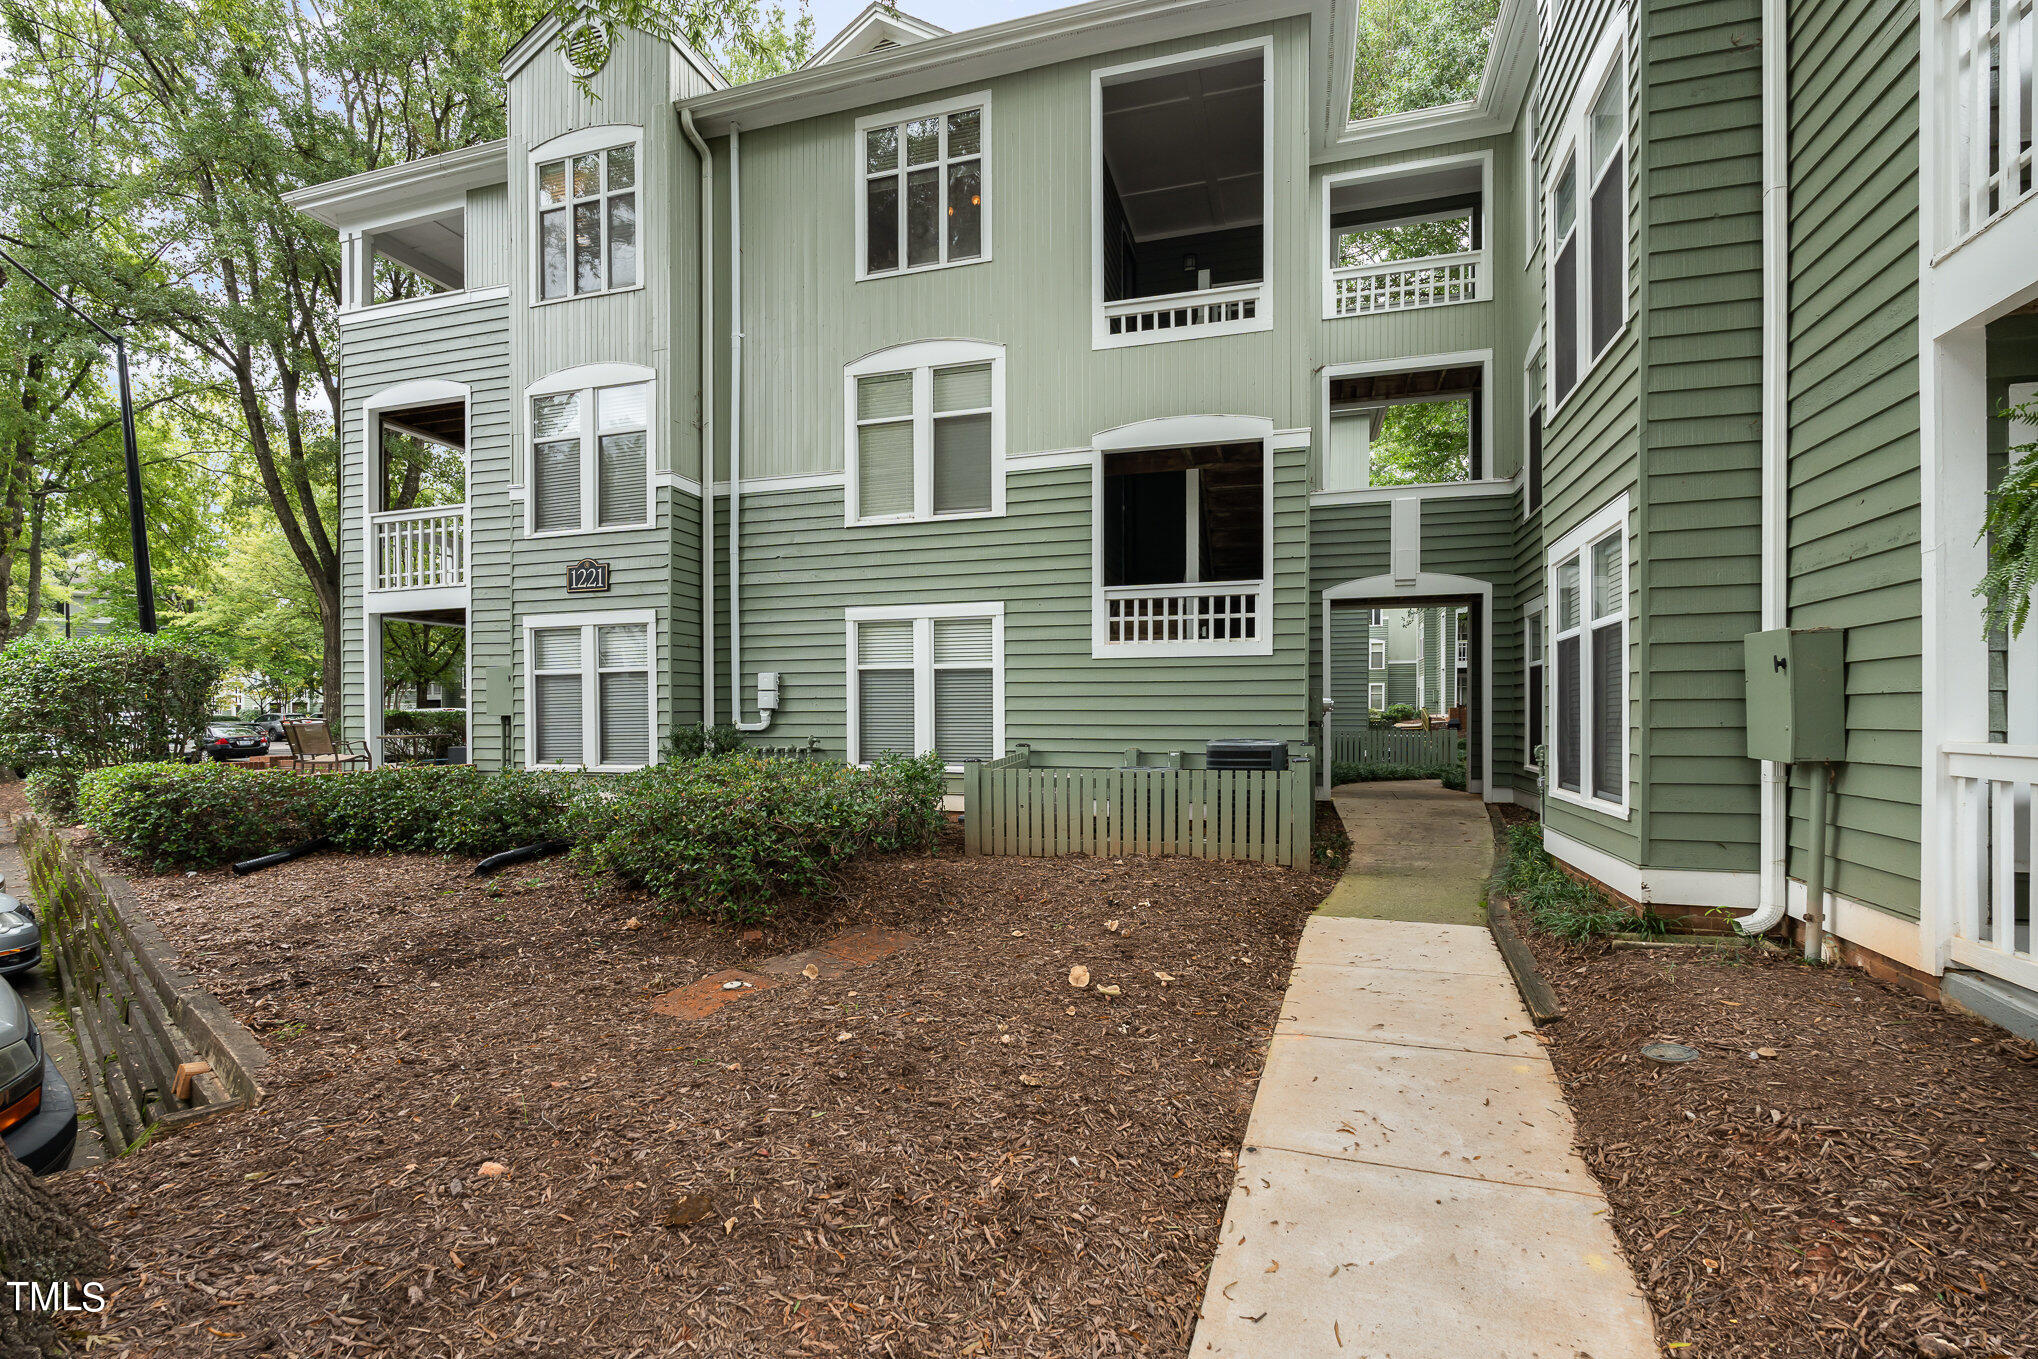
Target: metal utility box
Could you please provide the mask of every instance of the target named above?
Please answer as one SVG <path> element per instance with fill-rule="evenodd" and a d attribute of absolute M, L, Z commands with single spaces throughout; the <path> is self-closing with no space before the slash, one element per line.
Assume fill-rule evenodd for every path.
<path fill-rule="evenodd" d="M 480 682 L 478 695 L 469 695 L 469 706 L 477 712 L 491 716 L 508 717 L 513 715 L 513 686 L 511 676 L 511 667 L 507 664 L 496 664 L 481 668 L 476 675 Z"/>
<path fill-rule="evenodd" d="M 1787 763 L 1840 761 L 1845 758 L 1845 710 L 1844 629 L 1778 629 L 1748 634 L 1744 639 L 1747 755 L 1751 758 Z"/>
<path fill-rule="evenodd" d="M 1284 770 L 1289 767 L 1287 744 L 1281 741 L 1254 739 L 1217 739 L 1206 742 L 1206 767 L 1210 769 Z"/>

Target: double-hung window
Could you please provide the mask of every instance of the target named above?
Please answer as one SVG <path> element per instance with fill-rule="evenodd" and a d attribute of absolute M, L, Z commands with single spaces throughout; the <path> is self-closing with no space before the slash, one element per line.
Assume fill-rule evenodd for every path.
<path fill-rule="evenodd" d="M 535 164 L 539 298 L 549 300 L 635 287 L 639 281 L 637 147 L 635 140 L 627 144 L 573 152 Z"/>
<path fill-rule="evenodd" d="M 857 229 L 859 279 L 977 261 L 989 256 L 988 171 L 989 96 L 979 94 L 941 105 L 861 119 L 856 128 L 861 195 Z"/>
<path fill-rule="evenodd" d="M 947 765 L 996 758 L 1003 744 L 1003 605 L 995 604 L 854 609 L 848 612 L 850 761 L 864 764 L 887 752 L 909 755 L 937 753 Z"/>
<path fill-rule="evenodd" d="M 1387 642 L 1383 639 L 1370 639 L 1368 646 L 1368 670 L 1384 670 L 1387 666 Z"/>
<path fill-rule="evenodd" d="M 649 474 L 652 386 L 646 381 L 538 393 L 531 396 L 531 483 L 529 497 L 529 533 L 540 534 L 646 526 L 650 521 Z"/>
<path fill-rule="evenodd" d="M 1003 513 L 1003 347 L 960 341 L 935 341 L 884 351 L 849 365 L 845 397 L 847 490 L 846 519 L 849 524 L 872 524 Z"/>
<path fill-rule="evenodd" d="M 1380 682 L 1370 682 L 1368 686 L 1368 700 L 1369 708 L 1374 712 L 1382 711 L 1387 705 L 1387 684 Z"/>
<path fill-rule="evenodd" d="M 1526 612 L 1524 623 L 1525 687 L 1524 701 L 1527 723 L 1527 736 L 1524 767 L 1539 771 L 1542 764 L 1541 748 L 1545 745 L 1545 720 L 1547 703 L 1544 616 L 1543 605 L 1539 602 Z"/>
<path fill-rule="evenodd" d="M 1627 315 L 1627 80 L 1625 11 L 1617 11 L 1607 19 L 1606 30 L 1579 85 L 1579 96 L 1565 125 L 1555 159 L 1558 169 L 1546 190 L 1551 405 L 1558 408 L 1624 328 Z"/>
<path fill-rule="evenodd" d="M 652 760 L 652 615 L 639 612 L 528 618 L 525 627 L 529 699 L 527 765 L 614 770 L 641 767 Z"/>
<path fill-rule="evenodd" d="M 1554 603 L 1556 765 L 1551 795 L 1625 817 L 1627 744 L 1626 551 L 1627 500 L 1625 496 L 1562 539 L 1551 554 L 1549 590 Z"/>

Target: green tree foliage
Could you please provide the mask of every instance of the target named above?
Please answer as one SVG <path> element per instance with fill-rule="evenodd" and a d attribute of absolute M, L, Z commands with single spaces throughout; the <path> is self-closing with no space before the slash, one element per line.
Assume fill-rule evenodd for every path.
<path fill-rule="evenodd" d="M 318 690 L 323 677 L 323 635 L 309 582 L 272 519 L 248 513 L 243 524 L 226 535 L 223 553 L 191 612 L 165 619 L 167 633 L 215 649 L 227 657 L 233 674 L 255 681 L 257 690 L 283 699 Z"/>
<path fill-rule="evenodd" d="M 202 732 L 225 666 L 221 657 L 164 636 L 110 634 L 70 638 L 35 636 L 18 639 L 0 651 L 0 760 L 19 765 L 67 764 L 87 768 L 175 757 Z"/>
<path fill-rule="evenodd" d="M 2038 587 L 2038 442 L 2014 445 L 2008 450 L 2013 459 L 1989 501 L 1983 529 L 1989 560 L 1988 570 L 1974 592 L 1985 602 L 1985 631 L 2005 630 L 2014 638 L 2028 624 L 2034 587 Z M 2004 418 L 2038 426 L 2038 401 L 2002 411 Z"/>
<path fill-rule="evenodd" d="M 1351 117 L 1361 119 L 1464 101 L 1475 96 L 1488 54 L 1499 0 L 1362 0 Z"/>
<path fill-rule="evenodd" d="M 1470 473 L 1470 402 L 1462 400 L 1411 403 L 1387 407 L 1382 413 L 1380 432 L 1371 445 L 1372 485 L 1409 485 L 1468 480 Z"/>

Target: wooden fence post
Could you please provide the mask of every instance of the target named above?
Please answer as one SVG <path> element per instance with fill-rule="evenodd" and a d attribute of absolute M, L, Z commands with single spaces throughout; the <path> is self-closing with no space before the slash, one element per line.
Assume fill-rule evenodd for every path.
<path fill-rule="evenodd" d="M 963 763 L 961 785 L 963 833 L 965 854 L 974 856 L 982 854 L 982 840 L 983 788 L 982 761 L 968 760 Z"/>

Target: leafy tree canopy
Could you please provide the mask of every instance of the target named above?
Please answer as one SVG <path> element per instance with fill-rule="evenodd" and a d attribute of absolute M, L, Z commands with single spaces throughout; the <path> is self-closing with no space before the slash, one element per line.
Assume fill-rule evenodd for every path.
<path fill-rule="evenodd" d="M 1380 432 L 1371 445 L 1372 466 L 1370 480 L 1373 485 L 1412 485 L 1466 480 L 1470 474 L 1470 402 L 1462 400 L 1411 403 L 1387 407 L 1382 413 Z"/>
<path fill-rule="evenodd" d="M 1499 0 L 1362 0 L 1351 117 L 1361 119 L 1464 101 L 1474 97 L 1487 58 Z"/>

